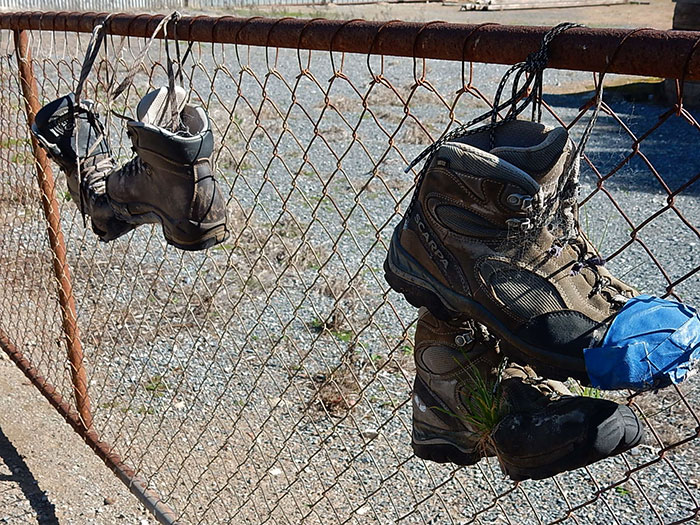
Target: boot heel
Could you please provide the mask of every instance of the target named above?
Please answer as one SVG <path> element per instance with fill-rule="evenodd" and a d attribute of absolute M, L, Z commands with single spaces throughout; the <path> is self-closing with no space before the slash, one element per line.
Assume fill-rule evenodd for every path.
<path fill-rule="evenodd" d="M 167 242 L 177 248 L 188 251 L 197 251 L 206 249 L 221 243 L 229 237 L 229 233 L 225 222 L 206 229 L 206 231 L 190 221 L 189 221 L 191 228 L 188 228 L 189 231 L 184 231 L 180 228 L 171 226 L 167 221 L 163 221 L 163 234 Z"/>

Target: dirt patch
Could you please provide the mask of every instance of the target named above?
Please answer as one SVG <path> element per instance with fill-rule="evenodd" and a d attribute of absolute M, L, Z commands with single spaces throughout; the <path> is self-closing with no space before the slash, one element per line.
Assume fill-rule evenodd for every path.
<path fill-rule="evenodd" d="M 460 11 L 460 4 L 465 2 L 456 2 L 449 5 L 436 3 L 412 3 L 390 4 L 381 2 L 373 5 L 335 5 L 300 7 L 273 7 L 259 8 L 258 12 L 263 12 L 269 16 L 295 16 L 307 18 L 321 17 L 343 19 L 362 18 L 372 20 L 432 21 L 437 20 L 455 23 L 478 24 L 489 22 L 512 25 L 545 26 L 552 26 L 564 21 L 577 22 L 592 27 L 650 27 L 658 29 L 670 29 L 672 25 L 673 12 L 675 4 L 668 0 L 651 0 L 644 4 L 627 4 L 570 8 L 499 11 Z M 212 10 L 213 13 L 245 15 L 253 11 L 240 9 L 236 10 Z"/>

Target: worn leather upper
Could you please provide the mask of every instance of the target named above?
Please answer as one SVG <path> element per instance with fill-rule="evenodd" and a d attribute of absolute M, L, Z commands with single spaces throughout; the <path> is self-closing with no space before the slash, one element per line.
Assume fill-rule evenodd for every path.
<path fill-rule="evenodd" d="M 570 176 L 577 177 L 578 161 L 573 154 L 573 145 L 565 128 L 548 128 L 539 123 L 516 121 L 502 124 L 495 131 L 495 148 L 490 148 L 490 133 L 485 132 L 447 143 L 436 152 L 418 188 L 418 196 L 405 219 L 400 243 L 432 276 L 451 289 L 474 299 L 515 333 L 536 344 L 547 344 L 564 353 L 576 353 L 600 336 L 600 330 L 625 300 L 635 294 L 632 288 L 613 277 L 601 263 L 602 259 L 580 231 L 574 239 L 561 242 L 562 229 L 559 225 L 565 212 L 577 219 L 576 205 L 560 198 Z"/>

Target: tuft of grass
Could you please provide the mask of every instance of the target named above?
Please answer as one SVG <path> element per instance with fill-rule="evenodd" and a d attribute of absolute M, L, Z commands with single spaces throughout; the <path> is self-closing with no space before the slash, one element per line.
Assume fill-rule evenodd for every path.
<path fill-rule="evenodd" d="M 324 330 L 325 326 L 325 323 L 318 318 L 315 318 L 309 322 L 308 325 L 312 330 L 316 332 L 320 332 Z"/>
<path fill-rule="evenodd" d="M 338 330 L 336 331 L 331 331 L 331 332 L 335 337 L 341 341 L 345 342 L 349 342 L 352 341 L 353 337 L 353 332 L 349 330 Z"/>
<path fill-rule="evenodd" d="M 632 493 L 629 492 L 631 491 L 626 488 L 622 486 L 619 486 L 615 487 L 616 494 L 617 493 L 623 496 L 628 496 Z"/>
<path fill-rule="evenodd" d="M 161 396 L 168 390 L 167 384 L 162 376 L 157 374 L 148 379 L 144 386 L 147 391 L 153 393 L 154 395 Z"/>
<path fill-rule="evenodd" d="M 12 154 L 9 160 L 14 164 L 23 164 L 21 165 L 31 164 L 34 160 L 34 155 L 23 151 L 19 151 Z"/>
<path fill-rule="evenodd" d="M 501 375 L 500 371 L 493 380 L 483 376 L 476 366 L 460 364 L 465 376 L 461 383 L 462 399 L 466 412 L 462 414 L 449 414 L 464 421 L 478 436 L 477 447 L 484 456 L 487 451 L 497 451 L 492 441 L 491 434 L 500 421 L 507 415 L 509 408 L 501 387 L 500 379 Z M 434 407 L 438 410 L 445 410 L 439 407 Z"/>
<path fill-rule="evenodd" d="M 579 395 L 592 398 L 597 399 L 603 398 L 603 393 L 600 389 L 590 386 L 579 386 Z"/>
<path fill-rule="evenodd" d="M 468 373 L 469 381 L 463 383 L 462 387 L 465 394 L 463 401 L 467 413 L 463 416 L 473 429 L 479 434 L 485 445 L 495 427 L 505 416 L 508 408 L 501 389 L 500 381 L 491 381 L 483 377 L 476 367 L 472 366 Z"/>
<path fill-rule="evenodd" d="M 21 139 L 13 138 L 8 138 L 4 140 L 0 140 L 0 148 L 5 149 L 9 149 L 15 146 L 21 145 L 22 146 L 30 144 L 30 140 L 26 138 Z"/>
<path fill-rule="evenodd" d="M 592 238 L 591 233 L 590 214 L 589 207 L 585 206 L 582 210 L 579 210 L 579 215 L 583 215 L 584 225 L 583 233 L 598 253 L 602 253 L 607 238 L 608 232 L 613 221 L 613 215 L 609 213 L 604 217 L 603 229 L 598 238 Z M 595 220 L 598 224 L 600 221 L 600 217 Z"/>
<path fill-rule="evenodd" d="M 315 318 L 309 322 L 308 325 L 311 330 L 318 333 L 327 330 L 334 336 L 338 339 L 343 342 L 348 342 L 352 341 L 353 337 L 353 332 L 350 330 L 345 330 L 333 329 L 326 323 L 317 318 Z"/>

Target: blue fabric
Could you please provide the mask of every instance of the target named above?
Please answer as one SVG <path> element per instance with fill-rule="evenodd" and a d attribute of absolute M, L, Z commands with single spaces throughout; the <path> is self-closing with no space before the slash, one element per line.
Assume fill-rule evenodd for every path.
<path fill-rule="evenodd" d="M 646 295 L 641 295 L 628 301 L 613 320 L 600 346 L 584 349 L 584 357 L 587 370 L 592 385 L 600 389 L 613 390 L 627 388 L 638 390 L 663 387 L 683 381 L 700 358 L 700 316 L 694 309 L 686 305 Z"/>

